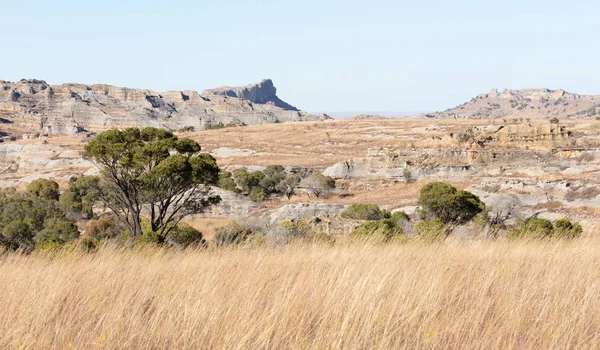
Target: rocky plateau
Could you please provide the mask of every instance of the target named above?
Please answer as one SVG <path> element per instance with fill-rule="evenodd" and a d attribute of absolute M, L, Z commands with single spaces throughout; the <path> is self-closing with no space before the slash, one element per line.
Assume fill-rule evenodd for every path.
<path fill-rule="evenodd" d="M 113 128 L 153 126 L 176 130 L 187 127 L 192 127 L 198 130 L 217 126 L 236 125 L 254 125 L 258 124 L 329 119 L 325 114 L 314 115 L 301 111 L 281 100 L 276 94 L 277 90 L 270 79 L 243 87 L 228 87 L 206 90 L 201 93 L 194 91 L 170 91 L 159 93 L 151 90 L 125 88 L 102 84 L 89 85 L 75 84 L 49 85 L 44 80 L 24 79 L 17 82 L 0 81 L 0 130 L 4 135 L 11 134 L 31 136 L 41 134 L 74 134 L 86 131 L 95 132 Z"/>

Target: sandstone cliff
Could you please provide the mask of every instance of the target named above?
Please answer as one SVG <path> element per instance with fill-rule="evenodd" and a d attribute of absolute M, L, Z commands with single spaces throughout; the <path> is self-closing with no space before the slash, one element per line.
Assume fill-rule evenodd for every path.
<path fill-rule="evenodd" d="M 566 92 L 562 90 L 537 89 L 509 90 L 499 91 L 494 88 L 490 93 L 478 95 L 469 101 L 459 106 L 440 112 L 425 114 L 424 117 L 438 119 L 452 118 L 457 119 L 527 119 L 550 119 L 554 118 L 565 119 L 591 119 L 600 116 L 600 96 L 594 95 L 582 95 Z"/>
<path fill-rule="evenodd" d="M 276 89 L 271 80 L 265 80 L 257 84 L 239 88 L 223 88 L 205 91 L 201 93 L 194 91 L 171 91 L 160 93 L 150 90 L 125 88 L 99 84 L 93 85 L 73 84 L 51 85 L 41 80 L 24 80 L 17 82 L 0 81 L 0 125 L 4 123 L 2 131 L 25 131 L 52 134 L 72 134 L 82 131 L 101 131 L 113 127 L 146 126 L 162 127 L 174 130 L 190 126 L 196 129 L 204 129 L 207 125 L 230 124 L 249 125 L 284 122 L 327 119 L 327 115 L 313 115 L 300 111 L 276 97 Z"/>

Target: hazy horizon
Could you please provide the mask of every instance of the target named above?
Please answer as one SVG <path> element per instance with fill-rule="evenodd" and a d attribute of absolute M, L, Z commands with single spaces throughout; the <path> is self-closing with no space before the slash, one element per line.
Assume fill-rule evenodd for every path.
<path fill-rule="evenodd" d="M 493 88 L 538 88 L 561 89 L 582 94 L 600 94 L 597 82 L 600 78 L 600 49 L 596 44 L 596 15 L 600 10 L 600 4 L 581 0 L 573 2 L 508 0 L 501 3 L 486 3 L 474 0 L 410 2 L 406 1 L 374 0 L 365 5 L 363 1 L 324 1 L 308 0 L 303 2 L 249 1 L 210 2 L 174 1 L 167 4 L 155 0 L 121 2 L 110 0 L 99 3 L 60 0 L 52 2 L 33 0 L 26 4 L 15 2 L 5 3 L 0 18 L 7 29 L 0 34 L 3 44 L 0 79 L 15 81 L 24 78 L 43 79 L 55 85 L 65 82 L 98 83 L 156 90 L 202 90 L 225 85 L 240 86 L 272 78 L 282 99 L 305 111 L 438 111 L 453 107 Z"/>

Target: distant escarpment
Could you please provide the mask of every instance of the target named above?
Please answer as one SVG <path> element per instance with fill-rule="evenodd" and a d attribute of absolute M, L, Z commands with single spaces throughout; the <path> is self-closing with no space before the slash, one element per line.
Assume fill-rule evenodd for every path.
<path fill-rule="evenodd" d="M 482 94 L 459 106 L 440 112 L 425 114 L 424 117 L 435 119 L 523 119 L 592 119 L 600 116 L 600 95 L 581 95 L 567 92 L 563 90 L 536 89 L 514 90 L 506 90 L 500 91 L 493 89 L 490 93 Z"/>
<path fill-rule="evenodd" d="M 32 132 L 50 134 L 72 134 L 84 131 L 100 131 L 112 128 L 152 126 L 176 130 L 186 127 L 201 129 L 222 125 L 253 125 L 257 124 L 328 119 L 324 114 L 314 115 L 301 111 L 278 98 L 276 94 L 276 89 L 271 80 L 264 80 L 257 84 L 241 87 L 227 87 L 209 90 L 199 93 L 195 91 L 171 91 L 160 93 L 151 90 L 124 88 L 101 84 L 90 85 L 76 84 L 48 85 L 44 80 L 23 80 L 16 82 L 0 81 L 0 124 L 3 132 Z"/>

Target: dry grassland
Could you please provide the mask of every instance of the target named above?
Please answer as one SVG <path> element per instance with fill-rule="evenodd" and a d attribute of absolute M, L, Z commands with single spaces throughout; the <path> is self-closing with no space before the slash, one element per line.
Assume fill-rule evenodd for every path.
<path fill-rule="evenodd" d="M 484 348 L 538 349 L 543 348 L 597 348 L 600 344 L 600 241 L 593 237 L 569 242 L 513 242 L 499 241 L 434 244 L 395 244 L 293 245 L 282 247 L 255 247 L 181 251 L 150 249 L 132 251 L 106 247 L 93 254 L 66 252 L 53 257 L 37 254 L 29 256 L 7 255 L 0 257 L 0 348 L 68 349 L 83 348 L 184 348 L 271 349 Z"/>

